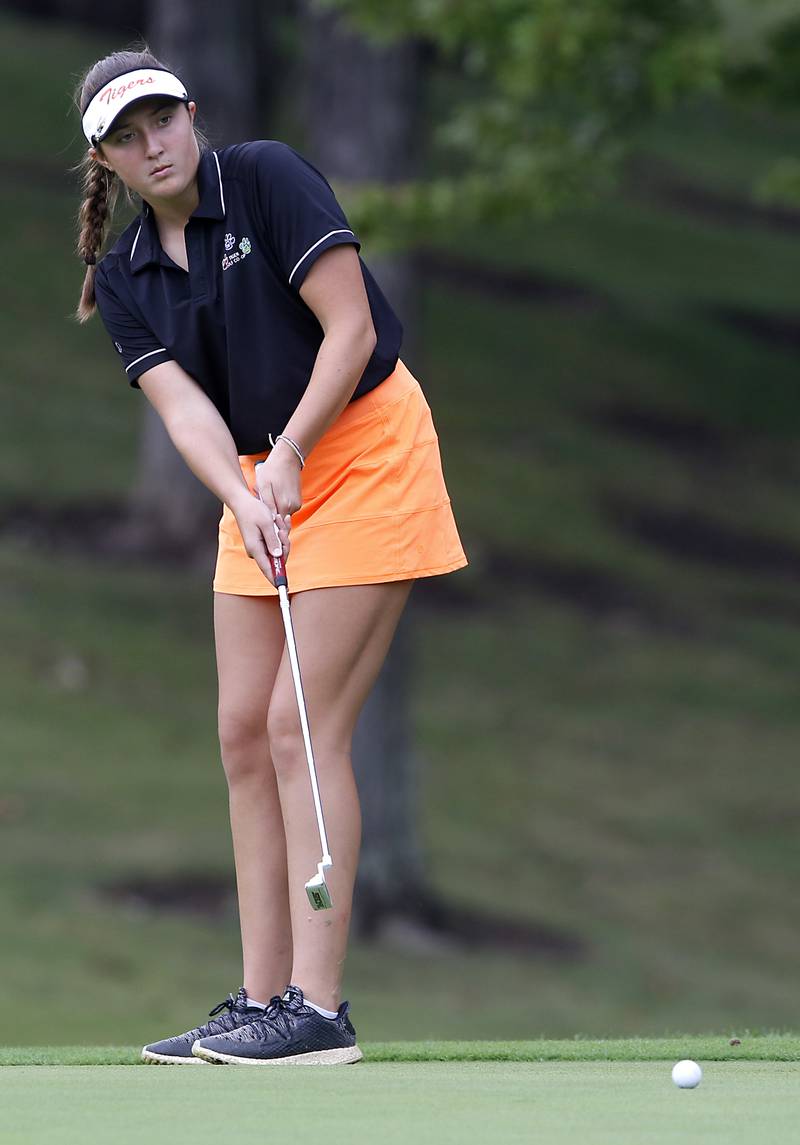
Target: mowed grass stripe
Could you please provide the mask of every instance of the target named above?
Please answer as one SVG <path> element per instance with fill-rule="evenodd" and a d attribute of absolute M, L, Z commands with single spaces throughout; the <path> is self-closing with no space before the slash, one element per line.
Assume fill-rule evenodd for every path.
<path fill-rule="evenodd" d="M 705 1067 L 703 1083 L 696 1091 L 680 1091 L 671 1083 L 669 1063 L 655 1062 L 483 1062 L 372 1062 L 354 1069 L 190 1068 L 20 1068 L 3 1074 L 3 1145 L 84 1145 L 96 1142 L 130 1145 L 168 1140 L 176 1145 L 216 1145 L 229 1139 L 303 1142 L 323 1141 L 331 1145 L 459 1145 L 485 1145 L 487 1138 L 501 1145 L 710 1145 L 752 1145 L 756 1125 L 759 1142 L 796 1141 L 795 1104 L 800 1071 L 798 1063 L 712 1062 Z"/>
<path fill-rule="evenodd" d="M 366 1062 L 511 1062 L 672 1061 L 687 1057 L 702 1061 L 800 1061 L 800 1036 L 792 1034 L 748 1034 L 744 1032 L 739 1045 L 730 1045 L 731 1035 L 677 1035 L 664 1038 L 540 1040 L 522 1041 L 446 1041 L 361 1043 Z M 59 1046 L 53 1047 L 0 1047 L 0 1066 L 72 1066 L 140 1064 L 140 1046 Z"/>

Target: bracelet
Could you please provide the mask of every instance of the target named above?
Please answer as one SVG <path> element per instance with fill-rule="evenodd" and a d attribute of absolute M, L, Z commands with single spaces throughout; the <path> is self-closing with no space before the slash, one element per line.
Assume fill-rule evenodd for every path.
<path fill-rule="evenodd" d="M 283 440 L 290 446 L 295 453 L 299 461 L 301 470 L 305 467 L 305 459 L 297 443 L 291 438 L 284 434 L 280 434 L 273 440 L 272 434 L 268 434 L 269 441 L 272 448 L 276 446 L 277 442 Z"/>

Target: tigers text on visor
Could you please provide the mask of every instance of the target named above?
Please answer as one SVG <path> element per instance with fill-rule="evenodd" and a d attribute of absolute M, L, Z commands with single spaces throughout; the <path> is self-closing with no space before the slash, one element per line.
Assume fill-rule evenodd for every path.
<path fill-rule="evenodd" d="M 91 145 L 96 146 L 108 133 L 121 112 L 132 103 L 151 96 L 162 96 L 187 102 L 189 97 L 186 88 L 176 75 L 163 69 L 138 69 L 119 76 L 105 84 L 93 97 L 82 117 L 82 127 L 85 137 Z"/>

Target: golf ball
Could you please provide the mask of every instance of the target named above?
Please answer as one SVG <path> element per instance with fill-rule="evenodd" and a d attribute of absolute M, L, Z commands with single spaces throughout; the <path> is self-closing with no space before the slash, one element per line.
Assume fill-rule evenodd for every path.
<path fill-rule="evenodd" d="M 676 1063 L 672 1070 L 672 1079 L 676 1086 L 685 1089 L 692 1089 L 698 1086 L 702 1078 L 702 1071 L 699 1065 L 692 1060 L 685 1059 Z"/>

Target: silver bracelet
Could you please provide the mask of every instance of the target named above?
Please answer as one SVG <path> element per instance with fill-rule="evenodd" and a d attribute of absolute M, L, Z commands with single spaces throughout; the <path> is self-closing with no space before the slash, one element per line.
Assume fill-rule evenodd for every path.
<path fill-rule="evenodd" d="M 277 442 L 283 440 L 293 449 L 299 461 L 301 470 L 305 467 L 305 459 L 297 443 L 291 438 L 284 434 L 280 434 L 273 440 L 271 433 L 268 436 L 270 444 L 273 449 L 276 446 Z"/>

